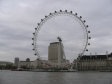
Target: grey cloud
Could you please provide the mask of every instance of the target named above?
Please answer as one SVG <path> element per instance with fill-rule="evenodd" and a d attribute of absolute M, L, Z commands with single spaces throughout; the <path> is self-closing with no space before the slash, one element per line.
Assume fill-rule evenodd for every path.
<path fill-rule="evenodd" d="M 83 16 L 83 19 L 86 19 L 88 24 L 90 25 L 91 34 L 90 35 L 92 36 L 93 40 L 89 41 L 91 42 L 91 46 L 88 47 L 90 51 L 87 53 L 85 54 L 91 53 L 89 52 L 93 53 L 97 52 L 98 53 L 105 53 L 105 52 L 107 49 L 110 53 L 112 49 L 111 47 L 112 45 L 112 41 L 111 39 L 112 35 L 111 31 L 112 26 L 111 22 L 112 14 L 111 8 L 112 10 L 112 5 L 111 0 L 85 0 L 59 0 L 40 0 L 36 1 L 28 0 L 9 0 L 11 1 L 2 0 L 0 3 L 0 50 L 1 51 L 0 54 L 2 55 L 0 58 L 2 60 L 8 60 L 12 61 L 13 58 L 17 56 L 21 58 L 23 60 L 28 57 L 30 57 L 33 61 L 36 57 L 32 54 L 35 53 L 31 50 L 31 52 L 30 49 L 32 49 L 32 47 L 31 43 L 32 43 L 31 39 L 33 35 L 31 34 L 34 32 L 34 28 L 36 27 L 38 22 L 40 22 L 40 19 L 47 15 L 51 12 L 53 12 L 56 10 L 60 10 L 60 9 L 64 10 L 66 9 L 70 11 L 71 10 L 73 10 L 73 12 L 78 12 L 79 15 Z M 62 36 L 65 47 L 66 48 L 71 48 L 71 52 L 66 49 L 67 54 L 67 58 L 69 59 L 73 58 L 73 59 L 77 57 L 78 56 L 73 57 L 73 56 L 69 58 L 69 53 L 72 52 L 76 51 L 72 43 L 71 44 L 66 40 L 70 40 L 70 42 L 74 42 L 73 37 L 74 39 L 74 35 L 78 35 L 77 38 L 79 37 L 79 34 L 71 29 L 67 28 L 68 26 L 69 28 L 70 24 L 64 28 L 63 29 L 64 25 L 58 26 L 56 25 L 57 21 L 58 20 L 53 20 L 56 21 L 53 25 L 53 22 L 44 24 L 42 28 L 46 28 L 48 29 L 41 29 L 39 33 L 40 47 L 42 51 L 41 51 L 42 56 L 45 57 L 47 52 L 47 48 L 50 42 L 57 41 L 56 36 L 57 38 L 58 33 L 52 35 L 55 35 L 53 36 L 48 36 L 55 32 L 55 30 L 58 31 L 58 30 L 62 31 L 60 35 Z M 65 19 L 63 23 L 62 21 L 64 20 L 61 20 L 58 22 L 63 24 L 67 22 Z M 55 29 L 53 29 L 49 28 L 48 27 L 51 27 Z M 40 43 L 42 42 L 45 44 L 44 45 Z M 60 27 L 62 29 L 60 29 L 56 27 Z M 73 27 L 74 25 L 70 26 Z M 45 46 L 46 48 L 46 49 L 44 48 Z M 48 33 L 47 35 L 45 34 Z M 46 45 L 47 43 L 47 47 Z"/>

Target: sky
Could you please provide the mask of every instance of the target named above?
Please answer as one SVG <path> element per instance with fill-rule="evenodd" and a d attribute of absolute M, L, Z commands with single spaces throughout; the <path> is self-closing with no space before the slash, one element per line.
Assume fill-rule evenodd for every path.
<path fill-rule="evenodd" d="M 0 61 L 9 61 L 13 62 L 15 57 L 19 57 L 21 61 L 26 59 L 27 58 L 31 58 L 29 59 L 34 60 L 37 58 L 32 50 L 32 42 L 31 38 L 33 37 L 34 28 L 38 26 L 37 25 L 44 16 L 49 14 L 50 12 L 59 11 L 60 9 L 63 10 L 73 11 L 75 13 L 77 12 L 80 17 L 81 15 L 85 21 L 86 19 L 86 24 L 90 25 L 89 26 L 89 29 L 91 32 L 90 36 L 93 38 L 90 41 L 91 45 L 87 47 L 89 50 L 87 54 L 89 53 L 94 54 L 105 54 L 107 50 L 109 54 L 110 53 L 112 52 L 112 18 L 112 1 L 110 0 L 0 0 Z M 74 47 L 76 40 L 74 40 L 74 36 L 80 37 L 78 36 L 81 36 L 77 33 L 76 35 L 76 31 L 82 33 L 82 30 L 79 28 L 78 30 L 77 28 L 73 30 L 72 29 L 73 26 L 77 26 L 71 22 L 75 19 L 63 16 L 61 17 L 57 17 L 53 18 L 47 22 L 43 26 L 39 33 L 39 38 L 40 44 L 40 53 L 42 57 L 46 59 L 48 50 L 47 49 L 49 45 L 49 43 L 58 40 L 56 39 L 58 35 L 62 37 L 64 43 L 65 40 L 65 55 L 67 51 L 67 48 L 69 51 L 71 47 L 71 52 L 69 52 L 69 54 L 72 52 L 76 51 L 75 49 L 76 45 Z M 73 58 L 72 53 L 71 55 L 72 57 L 71 57 L 67 55 L 68 60 L 69 59 L 73 59 L 77 58 L 76 54 Z M 62 32 L 57 33 L 60 29 Z M 53 33 L 54 37 L 50 37 Z M 71 27 L 68 30 L 67 27 Z M 62 26 L 59 27 L 58 24 Z M 68 25 L 66 24 L 64 23 L 68 23 Z"/>

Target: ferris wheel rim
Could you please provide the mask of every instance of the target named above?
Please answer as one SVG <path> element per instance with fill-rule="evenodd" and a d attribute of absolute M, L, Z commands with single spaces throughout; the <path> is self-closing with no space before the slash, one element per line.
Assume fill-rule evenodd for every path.
<path fill-rule="evenodd" d="M 59 10 L 61 11 L 56 11 L 53 13 L 48 13 L 50 14 L 44 17 L 46 18 L 41 19 L 40 23 L 37 23 L 37 27 L 35 29 L 35 33 L 34 31 L 33 35 L 32 41 L 33 40 L 32 46 L 33 44 L 33 49 L 35 53 L 34 55 L 35 55 L 39 58 L 40 58 L 39 51 L 38 52 L 38 47 L 36 46 L 38 46 L 37 42 L 38 34 L 43 24 L 49 20 L 50 19 L 59 15 L 64 15 L 64 14 L 72 16 L 79 20 L 80 22 L 83 26 L 85 30 L 87 40 L 86 38 L 86 41 L 85 46 L 81 53 L 80 52 L 80 56 L 83 56 L 85 51 L 88 51 L 87 46 L 90 45 L 89 40 L 90 39 L 92 38 L 90 36 L 89 38 L 90 29 L 88 32 L 88 25 L 85 24 L 86 21 L 84 20 L 82 20 L 82 16 L 78 16 L 77 13 L 73 13 L 72 11 L 67 12 L 69 11 L 65 10 L 66 11 Z"/>

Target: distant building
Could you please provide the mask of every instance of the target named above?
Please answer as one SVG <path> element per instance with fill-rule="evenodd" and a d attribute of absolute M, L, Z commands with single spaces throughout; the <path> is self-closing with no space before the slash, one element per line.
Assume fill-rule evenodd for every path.
<path fill-rule="evenodd" d="M 4 61 L 0 61 L 0 69 L 10 69 L 13 65 L 13 63 L 11 62 Z"/>
<path fill-rule="evenodd" d="M 31 67 L 34 69 L 47 69 L 51 67 L 52 67 L 50 62 L 47 60 L 43 60 L 38 59 L 34 60 L 31 64 Z"/>
<path fill-rule="evenodd" d="M 101 55 L 88 55 L 80 56 L 77 58 L 78 59 L 74 61 L 74 68 L 78 70 L 79 71 L 112 71 L 112 52 L 111 54 Z"/>
<path fill-rule="evenodd" d="M 18 66 L 19 62 L 19 58 L 17 56 L 14 61 L 14 65 L 17 66 Z"/>
<path fill-rule="evenodd" d="M 32 69 L 46 69 L 52 67 L 51 64 L 53 63 L 51 63 L 47 60 L 43 60 L 37 59 L 33 61 L 30 61 L 29 57 L 28 59 L 27 57 L 26 61 L 19 61 L 19 59 L 17 58 L 15 58 L 15 62 L 14 65 L 18 68 Z"/>
<path fill-rule="evenodd" d="M 15 58 L 15 62 L 14 65 L 19 68 L 30 68 L 31 64 L 33 61 L 30 61 L 29 57 L 28 59 L 27 57 L 26 61 L 20 61 L 19 58 Z"/>
<path fill-rule="evenodd" d="M 0 66 L 12 65 L 14 64 L 12 62 L 0 61 Z"/>

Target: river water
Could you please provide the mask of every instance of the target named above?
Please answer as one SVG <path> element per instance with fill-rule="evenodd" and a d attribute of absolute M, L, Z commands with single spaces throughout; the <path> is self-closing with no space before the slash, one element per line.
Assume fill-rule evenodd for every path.
<path fill-rule="evenodd" d="M 112 84 L 112 72 L 33 72 L 17 71 L 0 71 L 0 84 Z"/>

